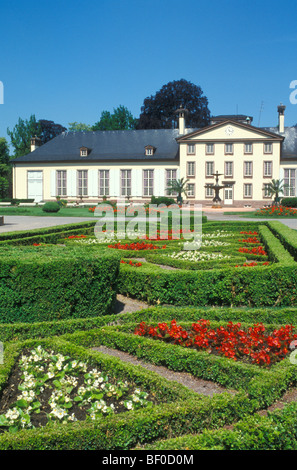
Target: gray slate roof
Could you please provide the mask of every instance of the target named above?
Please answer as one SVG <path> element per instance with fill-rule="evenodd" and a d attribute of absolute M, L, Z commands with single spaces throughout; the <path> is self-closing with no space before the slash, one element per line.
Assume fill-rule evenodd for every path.
<path fill-rule="evenodd" d="M 297 159 L 297 127 L 285 127 L 285 131 L 283 134 L 279 133 L 278 128 L 279 127 L 266 127 L 262 129 L 285 137 L 282 146 L 281 159 Z"/>
<path fill-rule="evenodd" d="M 179 129 L 159 129 L 155 130 L 136 130 L 114 131 L 66 132 L 56 137 L 34 151 L 26 155 L 13 160 L 14 163 L 31 162 L 50 162 L 85 161 L 89 162 L 96 161 L 126 161 L 147 160 L 151 161 L 170 160 L 178 160 L 179 156 L 179 146 L 175 139 L 179 136 Z M 148 144 L 154 146 L 156 150 L 153 156 L 145 156 L 145 148 Z M 86 147 L 92 150 L 87 157 L 80 157 L 80 147 Z"/>

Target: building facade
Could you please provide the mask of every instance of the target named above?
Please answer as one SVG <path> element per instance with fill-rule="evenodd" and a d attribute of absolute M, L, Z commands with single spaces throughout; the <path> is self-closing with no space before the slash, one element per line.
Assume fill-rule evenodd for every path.
<path fill-rule="evenodd" d="M 41 146 L 36 138 L 31 139 L 31 153 L 13 160 L 13 197 L 17 199 L 32 199 L 36 202 L 54 200 L 58 196 L 69 201 L 94 203 L 107 199 L 128 198 L 134 201 L 149 201 L 152 196 L 168 196 L 169 181 L 182 178 L 188 180 L 185 200 L 211 206 L 214 193 L 209 183 L 214 183 L 214 174 L 218 171 L 221 183 L 228 185 L 221 195 L 223 204 L 235 207 L 260 207 L 271 204 L 272 199 L 267 188 L 272 179 L 283 179 L 286 186 L 285 195 L 296 197 L 297 158 L 297 128 L 284 126 L 284 105 L 279 105 L 278 110 L 278 126 L 269 128 L 256 127 L 252 125 L 252 117 L 242 116 L 221 116 L 213 117 L 209 126 L 198 129 L 190 129 L 186 127 L 186 109 L 178 109 L 179 125 L 177 129 L 80 132 L 62 134 Z"/>

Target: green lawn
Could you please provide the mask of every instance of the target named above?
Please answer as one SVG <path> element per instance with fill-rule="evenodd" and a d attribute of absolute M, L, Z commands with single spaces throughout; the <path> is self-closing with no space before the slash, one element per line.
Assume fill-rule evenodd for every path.
<path fill-rule="evenodd" d="M 62 207 L 59 212 L 53 213 L 43 212 L 42 207 L 35 206 L 31 207 L 0 207 L 0 215 L 30 216 L 61 217 L 94 217 L 94 213 L 90 212 L 88 207 Z"/>

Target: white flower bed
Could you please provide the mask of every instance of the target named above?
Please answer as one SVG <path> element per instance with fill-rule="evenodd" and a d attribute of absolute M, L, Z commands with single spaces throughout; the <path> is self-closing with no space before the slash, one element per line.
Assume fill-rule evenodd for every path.
<path fill-rule="evenodd" d="M 67 356 L 46 351 L 39 346 L 27 355 L 22 355 L 18 365 L 21 372 L 21 381 L 18 386 L 18 395 L 15 402 L 11 405 L 9 410 L 0 415 L 0 427 L 4 427 L 13 433 L 20 429 L 36 427 L 31 422 L 33 413 L 35 417 L 41 413 L 47 415 L 47 421 L 57 421 L 61 423 L 65 423 L 78 420 L 76 414 L 83 416 L 87 420 L 93 420 L 101 416 L 153 405 L 148 399 L 148 394 L 138 388 L 132 389 L 128 382 L 118 381 L 111 381 L 107 375 L 96 368 L 91 368 L 87 363 L 74 360 Z M 46 402 L 43 398 L 46 394 Z"/>
<path fill-rule="evenodd" d="M 174 259 L 180 259 L 188 261 L 199 262 L 197 261 L 214 260 L 219 260 L 231 258 L 227 255 L 223 255 L 220 253 L 210 253 L 204 252 L 197 250 L 198 251 L 194 251 L 188 250 L 190 251 L 184 251 L 176 252 L 166 255 Z"/>

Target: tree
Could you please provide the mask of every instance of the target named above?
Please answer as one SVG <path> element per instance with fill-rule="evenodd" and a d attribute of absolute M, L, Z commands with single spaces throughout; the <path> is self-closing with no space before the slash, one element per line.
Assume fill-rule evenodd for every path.
<path fill-rule="evenodd" d="M 9 165 L 9 149 L 8 144 L 5 138 L 0 138 L 0 199 L 2 199 L 8 196 L 9 186 L 10 186 L 11 172 L 11 168 Z"/>
<path fill-rule="evenodd" d="M 14 157 L 22 156 L 30 153 L 30 141 L 31 137 L 37 135 L 41 133 L 41 128 L 39 127 L 35 117 L 35 115 L 31 115 L 29 120 L 24 120 L 19 117 L 18 122 L 14 127 L 12 131 L 7 128 L 7 133 L 11 139 L 11 143 L 14 148 Z"/>
<path fill-rule="evenodd" d="M 274 201 L 276 205 L 278 205 L 280 201 L 280 194 L 283 194 L 285 189 L 288 186 L 283 184 L 283 180 L 277 179 L 272 179 L 272 181 L 268 184 L 267 188 L 272 197 L 273 195 L 274 197 Z"/>
<path fill-rule="evenodd" d="M 73 122 L 71 123 L 69 123 L 68 131 L 70 132 L 74 132 L 91 131 L 92 129 L 93 128 L 89 125 L 83 123 Z"/>
<path fill-rule="evenodd" d="M 186 123 L 188 127 L 196 128 L 208 125 L 210 121 L 210 112 L 208 108 L 208 99 L 204 96 L 201 88 L 184 79 L 170 82 L 165 85 L 154 95 L 146 98 L 142 107 L 137 127 L 139 129 L 155 129 L 170 128 L 174 127 L 177 117 L 175 112 L 180 106 L 188 110 Z"/>
<path fill-rule="evenodd" d="M 182 204 L 183 201 L 182 194 L 186 194 L 188 179 L 184 181 L 184 178 L 181 178 L 181 179 L 169 181 L 168 184 L 168 193 L 176 195 L 178 204 Z"/>
<path fill-rule="evenodd" d="M 93 125 L 92 128 L 93 131 L 102 130 L 100 131 L 113 130 L 132 130 L 136 128 L 137 120 L 133 116 L 131 112 L 124 106 L 121 105 L 114 109 L 112 114 L 106 110 L 102 111 L 101 115 L 100 120 Z"/>
<path fill-rule="evenodd" d="M 28 120 L 19 118 L 17 123 L 14 127 L 12 131 L 8 128 L 7 132 L 11 140 L 11 143 L 14 148 L 14 157 L 18 157 L 30 153 L 30 141 L 32 137 L 36 136 L 41 139 L 41 144 L 44 144 L 50 140 L 68 129 L 52 121 L 42 119 L 37 122 L 35 115 L 31 115 Z"/>

